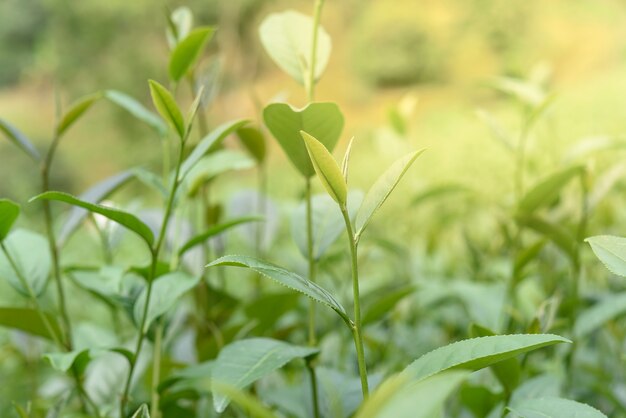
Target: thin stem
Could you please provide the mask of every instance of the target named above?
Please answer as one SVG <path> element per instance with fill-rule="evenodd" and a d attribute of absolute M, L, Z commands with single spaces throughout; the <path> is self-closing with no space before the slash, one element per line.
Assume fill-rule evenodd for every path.
<path fill-rule="evenodd" d="M 353 285 L 354 320 L 354 324 L 352 328 L 353 336 L 356 350 L 359 373 L 361 381 L 362 391 L 364 398 L 368 397 L 369 390 L 365 358 L 361 328 L 361 318 L 359 288 L 358 269 L 357 246 L 353 230 L 347 209 L 344 204 L 341 209 L 344 220 L 350 248 L 352 281 Z"/>
<path fill-rule="evenodd" d="M 174 207 L 174 202 L 180 183 L 179 177 L 184 155 L 184 145 L 186 138 L 184 138 L 180 145 L 178 160 L 176 166 L 174 177 L 172 181 L 172 188 L 169 195 L 164 216 L 162 222 L 156 245 L 151 250 L 151 256 L 152 260 L 146 293 L 146 300 L 140 323 L 139 331 L 139 335 L 134 353 L 134 359 L 131 364 L 120 404 L 120 417 L 124 416 L 131 384 L 138 357 L 142 348 L 146 333 L 145 326 L 146 326 L 147 316 L 151 298 L 153 284 L 155 277 L 158 263 L 159 255 L 165 239 L 167 229 Z"/>
<path fill-rule="evenodd" d="M 314 255 L 312 208 L 311 183 L 310 177 L 306 181 L 305 197 L 306 205 L 307 250 L 308 268 L 308 277 L 311 282 L 315 282 L 316 277 L 316 267 Z M 309 345 L 314 346 L 316 345 L 315 325 L 315 313 L 316 303 L 312 300 L 310 300 L 309 309 Z"/>
<path fill-rule="evenodd" d="M 311 359 L 306 359 L 306 365 L 309 373 L 311 388 L 312 400 L 313 410 L 313 414 L 314 418 L 320 418 L 319 405 L 318 387 L 316 374 L 315 367 Z"/>
<path fill-rule="evenodd" d="M 160 418 L 159 401 L 159 394 L 158 387 L 160 379 L 160 372 L 161 350 L 163 331 L 163 325 L 162 321 L 158 321 L 155 331 L 155 339 L 153 351 L 152 377 L 151 400 L 151 411 L 150 416 L 153 418 Z"/>
<path fill-rule="evenodd" d="M 314 8 L 311 54 L 309 62 L 308 77 L 305 85 L 309 102 L 314 100 L 315 72 L 317 52 L 318 29 L 322 10 L 324 2 L 324 0 L 316 0 Z"/>

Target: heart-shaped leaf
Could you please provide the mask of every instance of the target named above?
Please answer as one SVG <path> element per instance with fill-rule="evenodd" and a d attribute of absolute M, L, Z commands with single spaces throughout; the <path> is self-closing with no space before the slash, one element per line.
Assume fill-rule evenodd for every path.
<path fill-rule="evenodd" d="M 339 140 L 344 124 L 344 118 L 336 103 L 324 102 L 309 103 L 304 109 L 296 109 L 285 103 L 274 103 L 267 106 L 263 112 L 264 122 L 294 166 L 306 177 L 311 177 L 315 172 L 311 162 L 300 132 L 304 131 L 316 138 L 331 152 Z"/>
<path fill-rule="evenodd" d="M 243 389 L 259 379 L 283 366 L 287 363 L 297 358 L 304 358 L 315 354 L 319 351 L 317 348 L 297 346 L 280 341 L 267 338 L 253 338 L 234 342 L 226 346 L 220 351 L 212 369 L 212 379 L 216 382 L 233 386 L 238 389 Z M 223 412 L 229 402 L 229 398 L 223 394 L 217 392 L 214 396 L 214 406 L 217 412 Z"/>
<path fill-rule="evenodd" d="M 176 45 L 170 56 L 169 69 L 169 76 L 173 81 L 178 82 L 193 66 L 198 60 L 204 47 L 211 38 L 215 32 L 214 28 L 208 27 L 202 27 L 192 31 Z"/>
<path fill-rule="evenodd" d="M 167 126 L 161 118 L 146 108 L 139 102 L 130 96 L 122 92 L 114 90 L 106 90 L 104 93 L 104 97 L 113 103 L 125 110 L 139 120 L 144 122 L 151 127 L 162 137 L 167 134 Z"/>
<path fill-rule="evenodd" d="M 422 356 L 409 365 L 402 373 L 410 375 L 412 379 L 421 380 L 446 370 L 455 369 L 465 369 L 473 371 L 478 370 L 499 362 L 536 349 L 564 342 L 569 343 L 572 342 L 560 336 L 549 334 L 514 334 L 512 335 L 502 335 L 483 337 L 464 340 L 438 348 Z"/>
<path fill-rule="evenodd" d="M 185 138 L 185 122 L 182 114 L 173 96 L 164 86 L 153 80 L 149 80 L 149 85 L 153 103 L 159 113 L 168 123 L 174 127 L 178 135 L 181 140 Z"/>
<path fill-rule="evenodd" d="M 285 12 L 271 14 L 265 18 L 259 29 L 260 39 L 266 51 L 279 67 L 299 83 L 304 85 L 311 68 L 313 22 L 312 18 L 296 11 L 290 10 Z M 328 63 L 332 46 L 330 36 L 320 25 L 317 30 L 317 44 L 315 62 L 314 77 L 316 81 L 321 77 Z"/>
<path fill-rule="evenodd" d="M 626 277 L 626 238 L 606 235 L 589 237 L 585 241 L 589 243 L 594 253 L 606 267 L 611 272 L 619 276 Z"/>
<path fill-rule="evenodd" d="M 19 292 L 27 297 L 35 296 L 36 297 L 43 293 L 46 285 L 51 268 L 51 259 L 48 241 L 42 235 L 22 229 L 17 229 L 8 235 L 3 244 L 12 261 L 12 264 L 3 251 L 0 251 L 0 277 L 6 280 Z"/>
<path fill-rule="evenodd" d="M 259 164 L 264 162 L 266 154 L 266 149 L 265 138 L 261 130 L 256 127 L 250 126 L 248 127 L 244 127 L 237 130 L 237 135 L 243 145 Z"/>
<path fill-rule="evenodd" d="M 69 110 L 63 115 L 56 129 L 57 135 L 61 136 L 98 100 L 103 97 L 103 93 L 99 92 L 81 98 L 71 105 Z"/>
<path fill-rule="evenodd" d="M 342 208 L 346 207 L 347 201 L 347 186 L 340 168 L 330 152 L 321 142 L 306 132 L 300 131 L 315 170 L 322 184 L 328 193 Z"/>
<path fill-rule="evenodd" d="M 235 266 L 248 268 L 286 287 L 304 294 L 314 300 L 331 308 L 340 315 L 345 322 L 349 324 L 350 320 L 347 315 L 345 310 L 332 294 L 316 284 L 294 273 L 272 264 L 249 256 L 241 256 L 232 255 L 222 257 L 207 265 L 207 267 L 222 266 Z"/>
<path fill-rule="evenodd" d="M 369 223 L 372 217 L 380 208 L 395 188 L 401 179 L 413 163 L 425 150 L 421 150 L 409 154 L 395 161 L 387 170 L 374 184 L 367 193 L 362 204 L 357 213 L 355 226 L 357 238 L 361 235 Z"/>
<path fill-rule="evenodd" d="M 105 199 L 129 181 L 133 176 L 133 171 L 124 171 L 105 179 L 91 187 L 78 198 L 81 200 L 87 202 L 96 204 Z M 81 207 L 74 207 L 65 221 L 60 231 L 58 240 L 59 245 L 63 245 L 78 228 L 84 219 L 88 216 L 89 212 Z"/>
<path fill-rule="evenodd" d="M 0 199 L 0 242 L 4 240 L 8 234 L 11 228 L 17 219 L 20 212 L 20 208 L 18 204 L 8 199 Z"/>
<path fill-rule="evenodd" d="M 0 132 L 3 132 L 8 139 L 24 152 L 32 159 L 36 162 L 39 162 L 40 158 L 40 154 L 32 143 L 25 135 L 10 124 L 2 119 L 0 119 Z"/>
<path fill-rule="evenodd" d="M 101 205 L 95 204 L 81 200 L 69 194 L 61 192 L 50 191 L 41 194 L 32 198 L 30 201 L 46 199 L 64 202 L 76 206 L 84 208 L 91 212 L 100 214 L 113 221 L 123 226 L 139 235 L 147 244 L 151 249 L 154 239 L 154 235 L 149 227 L 135 216 L 127 212 Z"/>

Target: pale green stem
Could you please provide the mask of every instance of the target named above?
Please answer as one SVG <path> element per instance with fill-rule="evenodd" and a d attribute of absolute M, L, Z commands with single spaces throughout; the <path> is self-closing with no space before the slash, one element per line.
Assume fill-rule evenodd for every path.
<path fill-rule="evenodd" d="M 305 85 L 309 102 L 314 100 L 315 72 L 317 53 L 318 29 L 320 21 L 321 13 L 324 4 L 324 0 L 316 0 L 314 8 L 312 41 L 311 54 L 309 61 L 308 76 Z"/>
<path fill-rule="evenodd" d="M 161 351 L 163 328 L 163 323 L 159 319 L 155 329 L 155 339 L 153 351 L 152 377 L 151 398 L 151 418 L 160 418 L 159 401 L 159 393 L 158 389 L 160 378 L 160 371 Z"/>
<path fill-rule="evenodd" d="M 353 286 L 354 322 L 352 329 L 356 350 L 359 374 L 360 376 L 363 395 L 365 399 L 369 394 L 369 389 L 362 334 L 359 287 L 358 270 L 357 245 L 353 229 L 346 206 L 342 204 L 341 210 L 344 220 L 350 248 L 352 281 Z"/>

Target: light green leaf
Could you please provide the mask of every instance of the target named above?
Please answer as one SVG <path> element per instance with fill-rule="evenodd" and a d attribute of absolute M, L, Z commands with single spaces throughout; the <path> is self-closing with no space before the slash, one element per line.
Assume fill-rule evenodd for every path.
<path fill-rule="evenodd" d="M 296 346 L 280 341 L 267 338 L 252 338 L 234 342 L 224 347 L 219 353 L 212 370 L 212 379 L 219 384 L 230 385 L 237 389 L 243 389 L 264 376 L 280 368 L 289 362 L 297 358 L 303 358 L 318 353 L 318 348 Z M 217 392 L 214 396 L 214 406 L 217 412 L 223 412 L 229 402 L 229 398 Z"/>
<path fill-rule="evenodd" d="M 502 92 L 510 95 L 516 98 L 520 101 L 533 107 L 538 106 L 546 100 L 546 93 L 537 85 L 523 80 L 510 77 L 497 77 L 492 83 L 494 88 Z"/>
<path fill-rule="evenodd" d="M 422 356 L 409 365 L 402 373 L 407 374 L 413 379 L 420 380 L 446 370 L 457 369 L 478 370 L 499 362 L 533 350 L 563 342 L 570 343 L 572 342 L 560 336 L 549 334 L 511 334 L 476 338 L 464 340 L 436 349 Z"/>
<path fill-rule="evenodd" d="M 96 204 L 105 199 L 124 185 L 132 178 L 133 172 L 128 170 L 109 177 L 96 184 L 90 188 L 84 193 L 78 198 L 83 201 Z M 78 228 L 83 221 L 89 214 L 88 210 L 78 207 L 74 207 L 71 211 L 64 223 L 59 234 L 58 243 L 62 246 Z"/>
<path fill-rule="evenodd" d="M 179 180 L 182 181 L 192 168 L 201 160 L 204 155 L 217 147 L 228 135 L 247 124 L 247 120 L 239 119 L 241 120 L 230 121 L 220 125 L 202 139 L 196 146 L 190 155 L 186 159 L 181 166 Z"/>
<path fill-rule="evenodd" d="M 205 45 L 211 38 L 215 32 L 214 28 L 208 27 L 201 27 L 192 31 L 181 41 L 175 47 L 170 56 L 169 67 L 169 77 L 176 82 L 180 81 L 188 72 L 198 60 Z"/>
<path fill-rule="evenodd" d="M 131 418 L 150 418 L 149 408 L 146 404 L 142 404 L 135 412 L 132 416 Z"/>
<path fill-rule="evenodd" d="M 173 96 L 164 86 L 153 80 L 149 80 L 149 85 L 154 106 L 162 117 L 171 125 L 174 127 L 180 139 L 184 139 L 186 134 L 185 122 L 182 114 Z"/>
<path fill-rule="evenodd" d="M 413 206 L 418 206 L 432 200 L 442 198 L 450 195 L 454 195 L 462 193 L 468 193 L 472 190 L 466 186 L 459 184 L 451 183 L 449 184 L 443 184 L 437 185 L 427 188 L 419 193 L 412 199 L 411 204 Z"/>
<path fill-rule="evenodd" d="M 99 92 L 81 98 L 69 107 L 70 108 L 62 117 L 56 129 L 57 136 L 61 136 L 97 101 L 103 97 L 103 93 Z"/>
<path fill-rule="evenodd" d="M 533 230 L 551 241 L 564 252 L 567 257 L 574 263 L 578 263 L 578 255 L 577 242 L 573 235 L 569 231 L 559 224 L 546 221 L 534 215 L 519 215 L 514 218 L 519 225 Z"/>
<path fill-rule="evenodd" d="M 245 223 L 251 222 L 262 221 L 264 218 L 257 216 L 247 216 L 233 219 L 211 227 L 202 233 L 199 234 L 189 240 L 183 245 L 181 247 L 178 252 L 181 257 L 184 253 L 198 245 L 204 243 L 208 239 L 232 228 Z"/>
<path fill-rule="evenodd" d="M 165 199 L 168 197 L 169 191 L 163 183 L 163 178 L 154 172 L 143 168 L 139 167 L 132 170 L 133 175 L 141 182 L 145 185 L 152 188 L 156 191 Z"/>
<path fill-rule="evenodd" d="M 0 199 L 0 242 L 4 240 L 8 234 L 11 228 L 19 216 L 20 212 L 20 206 L 16 203 L 8 199 Z"/>
<path fill-rule="evenodd" d="M 518 214 L 529 214 L 541 208 L 552 204 L 558 197 L 563 187 L 566 185 L 574 178 L 581 175 L 585 170 L 583 166 L 573 166 L 564 169 L 552 174 L 535 185 L 523 196 L 518 205 Z"/>
<path fill-rule="evenodd" d="M 570 418 L 608 418 L 602 412 L 586 404 L 580 403 L 572 400 L 560 398 L 551 398 L 547 397 L 545 398 L 527 399 L 516 403 L 508 409 L 515 413 L 519 418 L 561 418 L 565 417 Z"/>
<path fill-rule="evenodd" d="M 125 110 L 139 120 L 144 122 L 151 127 L 163 138 L 167 133 L 167 126 L 161 118 L 146 108 L 139 102 L 130 96 L 122 92 L 114 90 L 106 90 L 104 93 L 104 97 L 113 103 Z"/>
<path fill-rule="evenodd" d="M 322 103 L 311 103 L 301 109 L 296 109 L 285 103 L 274 103 L 266 106 L 263 112 L 264 122 L 269 130 L 279 143 L 285 153 L 296 168 L 306 177 L 311 177 L 315 172 L 311 162 L 300 132 L 304 131 L 316 138 L 331 152 L 339 140 L 344 124 L 344 118 L 338 106 L 334 103 L 326 102 Z"/>
<path fill-rule="evenodd" d="M 49 332 L 44 322 L 35 309 L 27 308 L 0 307 L 0 326 L 15 329 L 26 332 L 30 334 L 52 340 L 55 338 Z M 56 335 L 61 335 L 61 331 L 55 317 L 52 315 L 45 313 L 47 319 Z"/>
<path fill-rule="evenodd" d="M 326 147 L 318 140 L 306 132 L 300 131 L 315 171 L 322 184 L 328 193 L 342 208 L 346 206 L 347 202 L 347 186 L 340 168 L 336 161 Z"/>
<path fill-rule="evenodd" d="M 357 213 L 355 226 L 356 230 L 356 236 L 359 237 L 368 225 L 372 217 L 380 208 L 395 188 L 401 179 L 413 163 L 424 151 L 423 149 L 407 155 L 399 159 L 390 166 L 387 170 L 374 184 L 367 193 L 362 204 Z"/>
<path fill-rule="evenodd" d="M 478 109 L 476 112 L 478 116 L 489 128 L 493 137 L 497 140 L 509 151 L 514 152 L 515 150 L 515 141 L 512 134 L 507 130 L 495 116 L 483 109 Z"/>
<path fill-rule="evenodd" d="M 217 382 L 213 382 L 212 387 L 213 392 L 219 396 L 227 397 L 231 400 L 245 409 L 250 418 L 279 418 L 275 414 L 252 395 L 245 392 L 233 386 Z"/>
<path fill-rule="evenodd" d="M 406 375 L 395 375 L 383 382 L 375 392 L 365 402 L 354 418 L 431 418 L 438 416 L 446 400 L 459 385 L 468 377 L 469 373 L 464 371 L 449 371 L 418 381 L 413 381 Z"/>
<path fill-rule="evenodd" d="M 377 289 L 372 292 L 372 301 L 366 304 L 367 296 L 363 298 L 364 305 L 362 321 L 363 326 L 376 322 L 391 312 L 393 308 L 397 305 L 399 301 L 415 292 L 415 285 L 407 285 L 390 289 Z"/>
<path fill-rule="evenodd" d="M 611 320 L 626 313 L 626 291 L 615 295 L 612 294 L 603 299 L 581 313 L 576 320 L 574 329 L 574 333 L 579 339 L 594 331 L 610 320 Z"/>
<path fill-rule="evenodd" d="M 342 174 L 347 185 L 348 183 L 349 163 L 353 144 L 354 140 L 354 137 L 352 137 L 349 142 L 344 155 L 342 162 L 341 168 Z"/>
<path fill-rule="evenodd" d="M 35 147 L 32 143 L 23 133 L 18 130 L 13 126 L 7 122 L 0 118 L 0 132 L 3 132 L 8 139 L 24 152 L 32 159 L 36 162 L 39 162 L 41 158 L 39 153 Z"/>
<path fill-rule="evenodd" d="M 16 272 L 3 251 L 0 251 L 0 278 L 8 281 L 18 292 L 27 297 L 31 296 L 30 288 L 35 297 L 42 294 L 47 283 L 51 268 L 51 259 L 49 247 L 47 239 L 41 235 L 36 233 L 21 229 L 17 229 L 8 235 L 4 243 L 5 248 L 15 264 L 15 266 L 20 273 Z"/>
<path fill-rule="evenodd" d="M 234 266 L 248 268 L 286 287 L 304 294 L 314 300 L 331 308 L 340 315 L 345 322 L 349 324 L 350 320 L 347 315 L 345 310 L 332 294 L 316 284 L 294 273 L 277 266 L 249 256 L 241 256 L 232 255 L 222 257 L 207 265 L 207 267 L 222 266 Z"/>
<path fill-rule="evenodd" d="M 260 39 L 267 53 L 279 67 L 299 83 L 304 85 L 311 67 L 313 23 L 313 18 L 292 10 L 271 14 L 265 18 L 259 29 Z M 332 46 L 330 35 L 319 25 L 317 32 L 317 43 L 314 74 L 316 82 L 321 77 L 328 63 Z"/>
<path fill-rule="evenodd" d="M 81 200 L 67 193 L 50 191 L 46 192 L 34 197 L 30 201 L 45 199 L 59 201 L 63 202 L 86 209 L 91 212 L 100 214 L 113 221 L 123 226 L 139 235 L 147 244 L 150 248 L 154 240 L 154 235 L 149 227 L 135 216 L 129 213 L 113 208 L 107 207 L 102 205 L 94 204 Z"/>
<path fill-rule="evenodd" d="M 164 314 L 172 308 L 185 293 L 194 287 L 199 281 L 199 277 L 192 276 L 180 271 L 178 271 L 158 277 L 152 284 L 152 291 L 146 319 L 144 332 L 148 329 L 153 320 Z M 136 324 L 140 324 L 145 308 L 147 292 L 147 286 L 140 294 L 135 303 L 133 311 Z"/>
<path fill-rule="evenodd" d="M 47 360 L 54 369 L 65 373 L 69 371 L 71 367 L 76 367 L 77 372 L 81 374 L 93 357 L 90 349 L 85 349 L 81 350 L 76 350 L 68 352 L 50 353 L 44 354 L 43 358 Z"/>
<path fill-rule="evenodd" d="M 619 276 L 626 277 L 626 238 L 606 235 L 601 235 L 588 238 L 585 241 L 589 243 L 594 253 L 606 267 L 610 271 L 614 274 Z"/>
<path fill-rule="evenodd" d="M 264 162 L 266 155 L 266 150 L 265 137 L 259 128 L 251 126 L 249 127 L 244 127 L 237 130 L 237 135 L 243 145 L 260 165 Z"/>
<path fill-rule="evenodd" d="M 186 6 L 177 7 L 170 15 L 167 15 L 168 26 L 166 30 L 166 36 L 170 49 L 173 49 L 179 41 L 187 37 L 193 26 L 193 12 Z"/>
<path fill-rule="evenodd" d="M 250 169 L 255 166 L 255 161 L 245 153 L 241 151 L 226 149 L 221 149 L 209 154 L 204 157 L 191 169 L 186 178 L 187 195 L 194 197 L 203 185 L 220 175 L 229 171 L 237 171 Z"/>

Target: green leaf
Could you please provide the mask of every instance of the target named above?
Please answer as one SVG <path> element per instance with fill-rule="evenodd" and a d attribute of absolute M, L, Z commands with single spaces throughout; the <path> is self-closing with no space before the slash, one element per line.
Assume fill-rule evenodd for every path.
<path fill-rule="evenodd" d="M 105 199 L 124 185 L 133 177 L 133 172 L 128 170 L 109 177 L 89 188 L 85 193 L 81 194 L 78 198 L 85 202 L 96 204 Z M 79 207 L 74 207 L 65 221 L 60 231 L 58 241 L 61 246 L 65 243 L 78 228 L 88 215 L 88 211 Z"/>
<path fill-rule="evenodd" d="M 602 412 L 586 404 L 567 399 L 546 397 L 546 398 L 527 399 L 517 402 L 512 407 L 507 408 L 522 418 L 560 418 L 564 417 L 573 418 L 608 418 Z"/>
<path fill-rule="evenodd" d="M 185 127 L 185 122 L 182 114 L 172 94 L 163 86 L 154 80 L 149 80 L 149 85 L 154 106 L 162 117 L 171 125 L 174 127 L 180 139 L 184 139 L 186 134 Z"/>
<path fill-rule="evenodd" d="M 237 135 L 243 145 L 253 157 L 260 165 L 264 162 L 266 155 L 266 150 L 265 137 L 259 128 L 251 126 L 249 127 L 244 127 L 237 130 Z"/>
<path fill-rule="evenodd" d="M 15 329 L 26 332 L 30 334 L 52 340 L 55 338 L 49 332 L 44 322 L 35 309 L 27 308 L 0 307 L 0 326 Z M 55 317 L 52 315 L 44 313 L 53 330 L 57 335 L 61 335 L 61 331 Z"/>
<path fill-rule="evenodd" d="M 374 184 L 367 193 L 362 204 L 357 213 L 355 226 L 356 230 L 356 236 L 359 237 L 368 225 L 372 217 L 380 208 L 395 188 L 401 179 L 413 163 L 424 151 L 424 149 L 411 153 L 399 159 L 390 166 L 387 170 Z"/>
<path fill-rule="evenodd" d="M 15 271 L 5 254 L 4 251 L 0 251 L 0 278 L 7 280 L 18 292 L 27 297 L 32 296 L 29 287 L 35 297 L 42 294 L 45 288 L 51 269 L 51 259 L 48 241 L 42 235 L 22 229 L 17 229 L 8 235 L 4 243 L 5 248 L 13 261 L 19 273 Z"/>
<path fill-rule="evenodd" d="M 550 334 L 511 334 L 476 338 L 464 340 L 438 348 L 422 356 L 409 365 L 402 373 L 407 374 L 413 379 L 420 380 L 446 370 L 457 369 L 478 370 L 499 362 L 533 350 L 563 342 L 570 343 L 572 342 L 562 337 Z"/>
<path fill-rule="evenodd" d="M 230 385 L 238 389 L 244 389 L 259 379 L 276 370 L 295 359 L 308 357 L 319 352 L 317 348 L 297 346 L 280 341 L 267 338 L 253 338 L 234 342 L 224 347 L 220 352 L 213 366 L 212 379 L 220 384 Z M 217 392 L 214 396 L 214 406 L 217 412 L 223 412 L 229 402 L 229 398 Z"/>
<path fill-rule="evenodd" d="M 521 377 L 521 367 L 517 358 L 511 358 L 497 363 L 491 366 L 491 368 L 496 377 L 505 389 L 507 393 L 511 394 L 515 388 L 519 385 Z M 473 337 L 487 337 L 497 335 L 491 330 L 477 324 L 472 324 L 470 330 L 470 335 Z"/>
<path fill-rule="evenodd" d="M 350 320 L 347 315 L 345 310 L 332 294 L 316 284 L 294 273 L 277 266 L 249 256 L 241 256 L 232 255 L 222 257 L 207 265 L 207 267 L 222 266 L 234 266 L 248 268 L 286 287 L 304 294 L 314 300 L 331 308 L 340 315 L 345 322 L 349 324 Z"/>
<path fill-rule="evenodd" d="M 20 212 L 20 206 L 16 203 L 8 199 L 0 199 L 0 242 L 4 240 L 8 234 L 13 225 L 19 216 Z"/>
<path fill-rule="evenodd" d="M 246 409 L 246 412 L 250 418 L 278 418 L 271 410 L 266 407 L 253 396 L 233 386 L 224 384 L 217 382 L 213 382 L 212 389 L 218 396 L 227 397 L 237 404 Z"/>
<path fill-rule="evenodd" d="M 46 192 L 34 197 L 30 201 L 45 199 L 59 201 L 63 202 L 86 209 L 91 212 L 100 214 L 134 232 L 140 236 L 147 244 L 151 249 L 154 239 L 154 235 L 149 227 L 135 216 L 129 213 L 113 208 L 107 207 L 102 205 L 94 204 L 81 200 L 67 193 L 50 191 Z"/>
<path fill-rule="evenodd" d="M 47 360 L 54 369 L 65 373 L 74 367 L 79 374 L 79 375 L 83 373 L 86 367 L 92 358 L 91 349 L 83 349 L 81 350 L 76 350 L 68 352 L 58 353 L 50 353 L 44 354 L 43 358 Z"/>
<path fill-rule="evenodd" d="M 133 414 L 131 418 L 150 418 L 149 408 L 146 404 L 142 404 Z"/>
<path fill-rule="evenodd" d="M 175 47 L 170 56 L 169 67 L 168 69 L 170 78 L 176 82 L 180 81 L 180 79 L 188 73 L 198 60 L 206 44 L 211 38 L 215 32 L 214 28 L 208 27 L 201 27 L 192 31 L 181 41 Z"/>
<path fill-rule="evenodd" d="M 436 185 L 428 188 L 422 191 L 414 197 L 411 202 L 411 206 L 418 206 L 432 200 L 445 197 L 449 195 L 455 195 L 461 193 L 468 193 L 472 191 L 466 186 L 459 184 L 452 183 L 450 184 L 446 184 Z"/>
<path fill-rule="evenodd" d="M 533 230 L 540 234 L 551 241 L 564 252 L 567 257 L 574 263 L 578 263 L 578 256 L 577 241 L 571 233 L 560 224 L 552 223 L 533 215 L 518 215 L 515 219 L 519 225 Z"/>
<path fill-rule="evenodd" d="M 266 106 L 263 112 L 264 122 L 269 130 L 279 143 L 285 153 L 296 168 L 306 177 L 312 177 L 315 173 L 300 132 L 305 131 L 320 141 L 331 153 L 340 137 L 344 124 L 344 118 L 339 108 L 335 103 L 327 102 L 324 103 L 311 103 L 301 109 L 296 109 L 285 103 L 274 103 Z"/>
<path fill-rule="evenodd" d="M 353 144 L 354 140 L 354 137 L 352 137 L 349 142 L 345 152 L 341 167 L 342 174 L 346 183 L 347 185 L 348 183 L 349 163 Z"/>
<path fill-rule="evenodd" d="M 157 174 L 149 170 L 139 167 L 132 170 L 133 175 L 141 182 L 145 185 L 152 188 L 156 191 L 166 200 L 169 192 L 165 185 L 163 183 L 163 178 Z"/>
<path fill-rule="evenodd" d="M 606 235 L 601 235 L 588 238 L 585 241 L 589 243 L 596 256 L 606 267 L 610 271 L 614 274 L 619 276 L 626 277 L 626 238 Z"/>
<path fill-rule="evenodd" d="M 518 214 L 530 214 L 535 211 L 551 204 L 557 199 L 563 187 L 565 186 L 574 178 L 581 175 L 585 170 L 583 166 L 576 166 L 569 167 L 552 174 L 535 185 L 523 196 L 518 205 Z"/>
<path fill-rule="evenodd" d="M 250 222 L 262 221 L 264 218 L 257 216 L 248 216 L 233 219 L 223 223 L 216 225 L 197 235 L 186 242 L 178 251 L 179 257 L 189 250 L 200 244 L 204 243 L 208 239 L 232 228 L 236 226 Z"/>
<path fill-rule="evenodd" d="M 61 136 L 97 101 L 103 97 L 103 93 L 99 92 L 81 98 L 69 107 L 70 108 L 62 117 L 56 129 L 56 135 Z"/>
<path fill-rule="evenodd" d="M 523 277 L 523 273 L 525 268 L 531 261 L 535 260 L 538 255 L 545 245 L 547 240 L 542 239 L 529 246 L 524 248 L 516 255 L 513 270 L 513 276 L 516 283 L 520 281 Z"/>
<path fill-rule="evenodd" d="M 187 176 L 186 181 L 187 194 L 192 197 L 195 196 L 202 186 L 216 177 L 228 171 L 235 171 L 251 169 L 255 166 L 254 160 L 242 151 L 226 149 L 220 149 L 202 158 L 192 169 Z"/>
<path fill-rule="evenodd" d="M 179 180 L 182 181 L 192 168 L 201 160 L 204 155 L 217 147 L 228 135 L 247 124 L 247 120 L 239 119 L 241 120 L 230 121 L 220 125 L 202 139 L 196 146 L 190 155 L 186 159 L 181 166 Z"/>
<path fill-rule="evenodd" d="M 199 277 L 192 276 L 180 271 L 178 271 L 158 277 L 152 284 L 152 291 L 146 319 L 144 332 L 148 329 L 153 320 L 164 314 L 172 308 L 185 293 L 194 287 L 199 281 Z M 147 287 L 142 291 L 134 305 L 134 318 L 136 323 L 140 325 L 145 308 L 147 292 Z"/>
<path fill-rule="evenodd" d="M 415 285 L 407 285 L 393 289 L 384 289 L 384 293 L 379 290 L 372 291 L 374 297 L 372 302 L 368 304 L 366 303 L 367 297 L 363 298 L 364 312 L 362 319 L 362 323 L 364 326 L 375 322 L 386 316 L 397 304 L 401 300 L 410 295 L 415 291 Z"/>
<path fill-rule="evenodd" d="M 3 132 L 8 139 L 24 152 L 32 159 L 36 162 L 40 161 L 41 157 L 39 153 L 35 147 L 27 137 L 13 126 L 7 122 L 0 118 L 0 132 Z"/>
<path fill-rule="evenodd" d="M 308 74 L 310 74 L 312 49 L 313 19 L 296 11 L 290 10 L 280 13 L 274 13 L 267 16 L 259 28 L 260 39 L 267 53 L 279 67 L 299 83 L 304 85 Z M 317 45 L 314 74 L 315 81 L 319 79 L 327 66 L 332 46 L 330 35 L 319 25 L 317 32 Z"/>
<path fill-rule="evenodd" d="M 383 382 L 375 392 L 364 403 L 355 416 L 357 418 L 431 418 L 439 416 L 446 400 L 459 385 L 468 377 L 469 373 L 461 371 L 450 371 L 419 381 L 413 381 L 405 375 L 395 375 Z"/>
<path fill-rule="evenodd" d="M 340 168 L 336 161 L 326 147 L 318 140 L 306 132 L 300 131 L 315 171 L 322 184 L 328 193 L 342 208 L 346 207 L 347 201 L 347 186 Z"/>
<path fill-rule="evenodd" d="M 168 26 L 166 30 L 166 36 L 170 49 L 173 49 L 180 40 L 184 39 L 189 33 L 193 26 L 193 13 L 187 6 L 182 6 L 177 8 L 170 14 L 166 15 Z"/>
<path fill-rule="evenodd" d="M 574 334 L 577 338 L 581 338 L 594 331 L 610 320 L 611 320 L 626 313 L 626 291 L 618 294 L 608 296 L 582 312 L 575 321 Z"/>
<path fill-rule="evenodd" d="M 152 128 L 162 137 L 166 136 L 167 132 L 167 126 L 159 116 L 149 110 L 134 98 L 122 92 L 114 90 L 107 90 L 103 92 L 105 98 L 125 110 L 139 120 L 144 122 Z"/>

